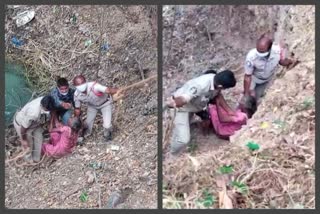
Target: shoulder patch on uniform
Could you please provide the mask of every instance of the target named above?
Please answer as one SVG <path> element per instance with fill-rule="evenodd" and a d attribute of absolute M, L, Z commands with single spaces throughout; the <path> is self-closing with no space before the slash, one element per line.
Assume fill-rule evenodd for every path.
<path fill-rule="evenodd" d="M 192 94 L 196 94 L 197 92 L 197 88 L 196 87 L 192 87 L 191 89 L 190 87 L 190 91 Z"/>
<path fill-rule="evenodd" d="M 253 63 L 250 61 L 246 61 L 246 66 L 251 67 L 253 67 Z"/>

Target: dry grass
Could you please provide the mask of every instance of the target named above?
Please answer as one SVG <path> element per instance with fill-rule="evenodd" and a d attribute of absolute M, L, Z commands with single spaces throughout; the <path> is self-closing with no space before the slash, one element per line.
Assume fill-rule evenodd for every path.
<path fill-rule="evenodd" d="M 52 163 L 43 162 L 36 166 L 32 167 L 24 165 L 21 169 L 14 165 L 16 156 L 18 166 L 20 162 L 17 137 L 12 126 L 6 129 L 6 207 L 16 208 L 101 208 L 115 189 L 131 191 L 124 203 L 118 206 L 133 208 L 156 208 L 156 185 L 154 181 L 156 177 L 156 133 L 156 118 L 150 109 L 156 110 L 156 97 L 157 85 L 154 76 L 157 68 L 156 57 L 156 38 L 151 36 L 156 29 L 153 19 L 157 13 L 154 6 L 134 6 L 54 5 L 43 5 L 33 6 L 21 6 L 22 10 L 29 8 L 35 9 L 36 18 L 25 26 L 17 29 L 11 18 L 14 12 L 10 10 L 6 11 L 6 60 L 15 63 L 19 62 L 25 66 L 27 71 L 25 75 L 30 86 L 37 92 L 36 96 L 44 94 L 54 87 L 57 76 L 64 77 L 71 81 L 75 75 L 82 74 L 87 77 L 89 81 L 97 81 L 108 86 L 120 88 L 128 86 L 138 82 L 144 78 L 149 82 L 141 87 L 135 87 L 122 99 L 115 103 L 115 114 L 113 118 L 115 129 L 112 144 L 121 146 L 119 151 L 113 151 L 105 144 L 102 135 L 103 125 L 102 117 L 99 113 L 96 119 L 92 136 L 85 141 L 85 145 L 75 150 L 72 155 L 56 160 Z M 104 170 L 96 171 L 96 184 L 88 183 L 86 175 L 89 165 L 93 161 L 107 164 Z M 14 35 L 25 43 L 19 47 L 15 47 L 10 41 Z M 89 196 L 88 201 L 81 203 L 79 197 L 82 192 L 87 192 Z M 101 51 L 100 46 L 109 44 L 109 50 Z M 27 189 L 29 185 L 38 186 L 32 190 Z M 52 183 L 52 176 L 58 181 Z M 71 181 L 66 188 L 65 184 Z M 152 77 L 152 82 L 147 78 Z M 84 105 L 83 111 L 87 110 Z M 147 113 L 143 114 L 145 109 Z"/>
<path fill-rule="evenodd" d="M 314 98 L 315 88 L 314 72 L 314 7 L 306 6 L 291 7 L 288 13 L 294 16 L 283 15 L 277 25 L 281 27 L 277 33 L 279 37 L 285 37 L 290 49 L 303 62 L 290 71 L 282 71 L 270 89 L 252 119 L 239 131 L 231 139 L 231 143 L 215 148 L 214 142 L 198 143 L 206 149 L 199 148 L 194 155 L 184 154 L 174 160 L 165 160 L 163 166 L 163 202 L 164 208 L 187 209 L 203 208 L 298 208 L 315 209 L 315 102 Z M 168 74 L 166 93 L 175 87 L 176 82 L 182 82 L 180 76 L 191 76 L 198 73 L 199 68 L 206 69 L 213 64 L 221 63 L 234 68 L 238 82 L 243 83 L 243 71 L 237 69 L 235 65 L 227 65 L 226 60 L 241 65 L 246 53 L 248 40 L 241 41 L 243 31 L 250 35 L 250 30 L 256 30 L 265 25 L 258 23 L 252 28 L 232 29 L 231 32 L 240 34 L 228 40 L 228 34 L 224 32 L 219 36 L 219 24 L 225 22 L 213 21 L 217 26 L 210 30 L 215 31 L 214 54 L 209 51 L 208 43 L 210 38 L 205 40 L 203 35 L 193 29 L 202 24 L 198 17 L 203 17 L 203 24 L 210 13 L 218 19 L 228 18 L 227 14 L 220 17 L 215 13 L 224 13 L 224 7 L 211 6 L 212 10 L 194 6 L 184 11 L 184 19 L 175 20 L 177 27 L 176 38 L 172 45 L 178 50 L 170 53 L 177 58 L 168 61 L 167 72 L 172 68 L 172 73 Z M 253 5 L 253 13 L 257 14 L 256 20 L 264 19 L 271 22 L 268 11 Z M 243 84 L 237 84 L 234 90 L 226 91 L 224 95 L 227 101 L 235 102 L 234 98 L 237 93 L 232 93 L 242 89 Z M 250 16 L 243 17 L 239 16 L 230 16 L 230 22 L 234 24 L 240 21 L 244 23 Z M 251 152 L 245 145 L 251 141 L 260 145 L 259 151 Z M 220 169 L 231 165 L 233 171 L 222 175 Z M 165 44 L 170 44 L 171 26 L 164 35 L 168 38 Z M 196 44 L 182 40 L 186 37 L 195 38 Z M 222 205 L 226 198 L 231 200 L 232 204 Z M 170 120 L 164 117 L 164 125 L 169 124 Z M 305 37 L 298 34 L 302 31 L 306 32 Z M 303 18 L 292 14 L 304 14 Z M 197 20 L 200 24 L 196 26 L 193 20 Z M 236 11 L 246 10 L 245 6 Z M 225 187 L 226 195 L 222 194 Z M 222 59 L 217 58 L 221 53 Z M 200 43 L 201 38 L 206 41 Z M 204 51 L 200 55 L 197 51 Z M 182 27 L 181 22 L 186 23 Z M 254 39 L 259 35 L 253 35 Z M 206 59 L 206 55 L 212 58 Z M 214 63 L 209 62 L 213 58 Z M 229 49 L 228 45 L 234 46 Z M 191 57 L 185 55 L 190 53 Z"/>
<path fill-rule="evenodd" d="M 214 197 L 218 199 L 219 188 L 216 183 L 216 179 L 220 175 L 219 168 L 225 165 L 232 165 L 234 171 L 227 176 L 229 185 L 233 181 L 237 181 L 245 184 L 248 188 L 248 194 L 244 194 L 238 193 L 234 187 L 228 186 L 228 191 L 233 201 L 234 208 L 292 208 L 301 204 L 305 208 L 314 208 L 315 204 L 314 197 L 314 155 L 311 150 L 300 144 L 292 145 L 284 143 L 280 143 L 277 148 L 264 149 L 253 155 L 248 149 L 235 145 L 222 147 L 218 151 L 207 153 L 199 157 L 193 157 L 194 161 L 191 161 L 188 155 L 184 155 L 173 165 L 164 165 L 164 197 L 163 202 L 165 208 L 199 208 L 197 201 L 205 189 L 209 189 L 212 193 Z M 212 208 L 219 208 L 216 202 Z M 309 155 L 301 156 L 301 153 L 305 154 L 309 153 Z M 171 175 L 170 177 L 165 175 Z"/>

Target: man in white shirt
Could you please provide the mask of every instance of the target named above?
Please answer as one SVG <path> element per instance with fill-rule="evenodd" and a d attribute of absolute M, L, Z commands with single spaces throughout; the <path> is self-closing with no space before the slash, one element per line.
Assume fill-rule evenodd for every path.
<path fill-rule="evenodd" d="M 35 99 L 28 103 L 19 111 L 15 115 L 13 121 L 14 126 L 21 141 L 22 146 L 26 149 L 27 148 L 31 148 L 31 154 L 27 154 L 24 158 L 28 161 L 32 161 L 39 162 L 41 157 L 41 149 L 43 141 L 43 130 L 42 126 L 49 121 L 50 117 L 50 113 L 54 108 L 54 98 L 50 96 L 46 96 L 44 97 L 40 97 Z"/>
<path fill-rule="evenodd" d="M 191 113 L 197 113 L 203 111 L 207 106 L 210 100 L 218 99 L 221 106 L 223 108 L 227 111 L 230 116 L 234 116 L 235 112 L 229 107 L 222 96 L 221 91 L 222 90 L 234 87 L 236 84 L 236 80 L 232 71 L 226 70 L 216 74 L 212 73 L 202 75 L 196 78 L 192 79 L 188 81 L 180 88 L 173 94 L 173 96 L 167 99 L 166 104 L 170 107 L 174 107 L 178 108 L 174 120 L 174 126 L 172 139 L 171 146 L 171 154 L 175 154 L 182 150 L 190 141 L 190 129 L 189 118 Z"/>
<path fill-rule="evenodd" d="M 74 95 L 75 111 L 75 116 L 80 116 L 80 112 L 81 103 L 84 103 L 88 105 L 87 112 L 86 124 L 87 128 L 86 136 L 91 135 L 94 121 L 98 111 L 101 111 L 103 118 L 104 136 L 107 141 L 112 139 L 112 126 L 111 122 L 112 112 L 112 95 L 117 93 L 117 89 L 104 86 L 96 82 L 87 82 L 84 76 L 79 75 L 74 78 L 73 83 L 76 88 Z"/>
<path fill-rule="evenodd" d="M 245 66 L 244 89 L 244 97 L 251 95 L 255 98 L 259 104 L 260 99 L 264 94 L 266 89 L 269 85 L 274 76 L 276 70 L 279 64 L 280 65 L 288 67 L 292 67 L 296 65 L 299 61 L 286 58 L 284 49 L 278 45 L 274 44 L 272 39 L 266 34 L 263 34 L 257 41 L 256 48 L 250 50 L 246 57 Z M 245 99 L 242 99 L 241 101 L 243 105 Z"/>

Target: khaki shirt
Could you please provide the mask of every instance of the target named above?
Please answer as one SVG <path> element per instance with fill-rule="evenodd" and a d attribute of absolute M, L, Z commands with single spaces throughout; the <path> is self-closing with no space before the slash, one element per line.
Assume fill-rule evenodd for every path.
<path fill-rule="evenodd" d="M 110 97 L 106 92 L 107 87 L 102 85 L 98 83 L 94 84 L 96 82 L 88 82 L 86 92 L 87 90 L 87 94 L 82 93 L 77 90 L 75 91 L 74 96 L 75 108 L 79 108 L 81 107 L 81 103 L 85 103 L 94 106 L 100 106 L 106 102 Z M 98 96 L 95 94 L 100 93 L 102 94 L 102 96 Z"/>
<path fill-rule="evenodd" d="M 284 55 L 284 52 L 279 45 L 272 45 L 271 51 L 270 55 L 268 59 L 259 57 L 257 54 L 257 50 L 255 49 L 251 49 L 247 55 L 246 57 L 245 66 L 245 74 L 254 76 L 253 77 L 253 81 L 256 83 L 261 84 L 270 81 L 274 74 L 278 65 L 280 60 L 284 58 L 283 53 Z"/>
<path fill-rule="evenodd" d="M 42 115 L 41 101 L 43 97 L 38 97 L 25 105 L 21 110 L 16 113 L 15 118 L 15 119 L 18 124 L 19 125 L 24 127 L 25 128 L 35 128 L 43 124 L 48 121 L 49 117 L 43 114 Z"/>
<path fill-rule="evenodd" d="M 218 91 L 214 89 L 214 78 L 215 74 L 206 74 L 190 80 L 187 82 L 172 95 L 176 97 L 182 96 L 189 102 L 182 107 L 178 109 L 180 111 L 193 112 L 197 112 L 201 111 L 205 109 L 210 99 L 212 99 L 217 96 L 218 92 Z"/>

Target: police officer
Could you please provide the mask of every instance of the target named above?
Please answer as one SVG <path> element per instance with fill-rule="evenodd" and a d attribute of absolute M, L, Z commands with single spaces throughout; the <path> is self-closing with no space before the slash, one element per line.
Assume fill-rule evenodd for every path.
<path fill-rule="evenodd" d="M 46 96 L 44 97 L 40 97 L 35 99 L 28 103 L 19 111 L 15 114 L 13 123 L 22 145 L 25 149 L 29 147 L 32 152 L 24 157 L 26 161 L 31 161 L 39 162 L 41 157 L 41 149 L 43 141 L 43 130 L 42 125 L 48 122 L 50 118 L 50 113 L 54 108 L 54 99 L 50 96 Z"/>
<path fill-rule="evenodd" d="M 246 57 L 245 66 L 244 89 L 244 95 L 241 101 L 242 105 L 245 101 L 244 97 L 251 95 L 259 102 L 259 100 L 264 94 L 267 87 L 270 83 L 275 73 L 278 64 L 288 67 L 293 67 L 300 61 L 296 60 L 292 60 L 285 57 L 285 50 L 281 47 L 279 45 L 273 44 L 273 40 L 266 34 L 263 34 L 257 41 L 256 48 L 250 50 Z"/>
<path fill-rule="evenodd" d="M 112 110 L 112 95 L 117 93 L 118 89 L 113 88 L 104 86 L 96 82 L 87 82 L 84 76 L 79 75 L 74 78 L 73 83 L 76 88 L 74 95 L 75 111 L 75 116 L 80 116 L 80 111 L 81 103 L 88 104 L 86 121 L 87 131 L 85 135 L 86 136 L 90 135 L 92 132 L 93 125 L 97 112 L 101 110 L 103 118 L 104 136 L 106 140 L 112 140 L 112 126 L 111 122 Z"/>
<path fill-rule="evenodd" d="M 193 79 L 188 81 L 180 88 L 169 98 L 167 99 L 166 103 L 169 107 L 173 107 L 178 108 L 174 120 L 174 126 L 173 133 L 170 150 L 171 154 L 176 154 L 188 144 L 190 140 L 190 126 L 189 121 L 190 113 L 195 113 L 203 111 L 206 108 L 209 101 L 215 99 L 219 99 L 219 102 L 223 108 L 227 111 L 230 116 L 234 116 L 235 112 L 228 106 L 223 97 L 220 90 L 231 88 L 236 85 L 236 80 L 232 71 L 226 70 L 215 74 L 211 73 L 205 74 Z"/>

